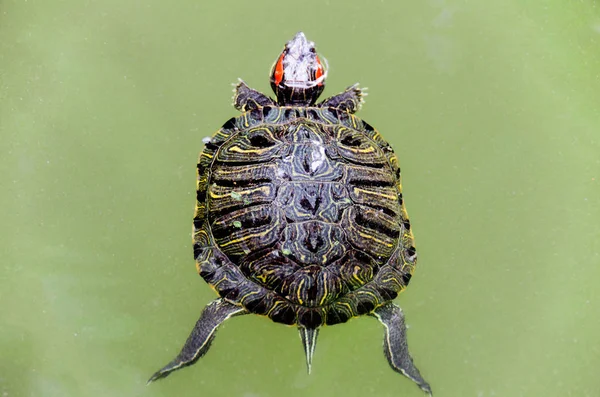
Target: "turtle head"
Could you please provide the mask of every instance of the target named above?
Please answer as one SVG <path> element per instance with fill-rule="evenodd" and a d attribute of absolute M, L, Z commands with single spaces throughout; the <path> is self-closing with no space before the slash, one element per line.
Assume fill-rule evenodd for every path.
<path fill-rule="evenodd" d="M 277 97 L 279 105 L 297 105 L 310 106 L 314 104 L 324 89 L 324 85 L 327 72 L 317 54 L 315 48 L 314 42 L 308 41 L 302 32 L 298 32 L 291 40 L 287 42 L 282 52 L 273 66 L 271 71 L 270 80 L 271 86 Z"/>

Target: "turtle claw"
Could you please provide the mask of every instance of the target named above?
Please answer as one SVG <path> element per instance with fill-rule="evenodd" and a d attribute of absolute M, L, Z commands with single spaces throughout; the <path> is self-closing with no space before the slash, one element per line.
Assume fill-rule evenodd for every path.
<path fill-rule="evenodd" d="M 360 110 L 364 101 L 365 92 L 366 88 L 360 88 L 358 83 L 350 86 L 343 92 L 328 98 L 321 102 L 318 106 L 321 107 L 331 107 L 346 111 L 353 114 Z"/>
<path fill-rule="evenodd" d="M 244 112 L 255 109 L 257 109 L 262 106 L 275 106 L 276 102 L 272 99 L 256 90 L 251 88 L 242 80 L 238 78 L 239 82 L 234 87 L 233 105 L 238 111 Z"/>

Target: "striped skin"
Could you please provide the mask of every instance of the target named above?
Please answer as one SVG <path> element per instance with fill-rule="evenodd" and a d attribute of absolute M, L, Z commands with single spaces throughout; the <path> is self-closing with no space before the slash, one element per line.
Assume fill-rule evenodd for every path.
<path fill-rule="evenodd" d="M 416 253 L 409 221 L 402 200 L 400 174 L 397 159 L 391 148 L 371 126 L 346 111 L 330 107 L 306 107 L 262 106 L 231 119 L 215 134 L 200 156 L 198 164 L 197 199 L 193 233 L 194 254 L 199 273 L 224 299 L 253 313 L 269 316 L 273 321 L 311 328 L 345 322 L 351 317 L 372 313 L 374 309 L 393 299 L 407 286 L 416 265 Z"/>

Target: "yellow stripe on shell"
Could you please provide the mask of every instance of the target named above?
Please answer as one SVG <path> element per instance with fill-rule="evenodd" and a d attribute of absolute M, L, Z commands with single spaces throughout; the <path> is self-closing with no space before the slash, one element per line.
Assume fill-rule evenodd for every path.
<path fill-rule="evenodd" d="M 393 247 L 394 245 L 395 244 L 390 244 L 378 239 L 371 235 L 362 233 L 361 232 L 357 230 L 358 234 L 361 236 L 374 241 L 378 243 L 387 247 Z"/>
<path fill-rule="evenodd" d="M 209 192 L 210 197 L 214 199 L 218 199 L 227 197 L 231 196 L 235 199 L 234 195 L 250 195 L 254 192 L 259 191 L 264 191 L 267 196 L 271 190 L 271 186 L 266 186 L 262 186 L 247 190 L 230 191 L 225 194 L 216 194 L 212 188 Z"/>
<path fill-rule="evenodd" d="M 377 191 L 359 188 L 354 186 L 353 190 L 357 196 L 360 196 L 360 194 L 356 192 L 363 192 L 368 195 L 375 196 L 377 196 L 387 198 L 393 201 L 397 201 L 398 195 L 394 193 L 395 194 L 385 194 L 380 191 Z"/>
<path fill-rule="evenodd" d="M 327 283 L 327 273 L 323 273 L 323 290 L 324 288 L 323 296 L 320 301 L 319 304 L 320 306 L 323 305 L 323 304 L 326 299 L 328 294 Z"/>
<path fill-rule="evenodd" d="M 273 228 L 271 228 L 261 233 L 251 234 L 250 234 L 238 239 L 232 240 L 231 241 L 220 244 L 218 245 L 221 247 L 226 247 L 233 244 L 238 244 L 236 243 L 242 242 L 254 237 L 259 237 L 263 236 L 267 234 L 273 230 Z"/>
<path fill-rule="evenodd" d="M 303 285 L 305 281 L 304 277 L 300 282 L 297 289 L 297 297 L 299 304 L 303 305 L 303 301 L 301 297 L 300 290 L 301 290 Z"/>

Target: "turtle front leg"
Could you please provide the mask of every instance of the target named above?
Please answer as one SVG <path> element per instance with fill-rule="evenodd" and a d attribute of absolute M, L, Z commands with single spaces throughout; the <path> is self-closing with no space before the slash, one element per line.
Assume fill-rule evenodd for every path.
<path fill-rule="evenodd" d="M 364 102 L 363 97 L 367 95 L 364 91 L 366 89 L 361 89 L 357 83 L 349 87 L 343 92 L 326 99 L 316 106 L 323 107 L 331 107 L 346 111 L 350 113 L 356 113 L 360 108 Z"/>
<path fill-rule="evenodd" d="M 242 112 L 244 112 L 258 108 L 262 106 L 275 106 L 276 102 L 269 97 L 249 87 L 240 79 L 234 90 L 233 104 L 236 109 Z"/>
<path fill-rule="evenodd" d="M 200 317 L 188 338 L 180 353 L 168 364 L 154 374 L 148 381 L 149 383 L 167 376 L 172 372 L 186 366 L 192 365 L 209 350 L 211 342 L 214 338 L 217 328 L 226 320 L 237 315 L 247 314 L 247 311 L 241 307 L 227 302 L 220 298 L 213 301 L 206 306 L 202 312 Z"/>
<path fill-rule="evenodd" d="M 413 362 L 408 349 L 408 345 L 406 337 L 406 328 L 404 320 L 404 316 L 401 308 L 390 302 L 378 308 L 370 315 L 375 317 L 385 326 L 384 345 L 384 352 L 392 369 L 407 377 L 413 381 L 425 392 L 431 396 L 432 392 L 430 386 L 422 377 Z"/>

